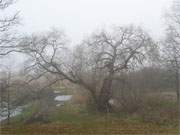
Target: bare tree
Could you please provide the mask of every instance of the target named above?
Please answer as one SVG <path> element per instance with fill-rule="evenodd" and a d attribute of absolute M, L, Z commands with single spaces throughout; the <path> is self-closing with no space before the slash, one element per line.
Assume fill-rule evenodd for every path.
<path fill-rule="evenodd" d="M 1 87 L 1 95 L 2 93 L 1 98 L 1 110 L 6 112 L 4 113 L 7 114 L 7 121 L 8 125 L 10 123 L 11 109 L 11 104 L 10 91 L 11 75 L 11 71 L 7 71 L 6 73 L 5 71 L 3 76 L 1 73 L 1 85 L 0 83 Z M 5 110 L 2 109 L 5 108 Z M 1 113 L 3 113 L 2 111 Z"/>
<path fill-rule="evenodd" d="M 41 71 L 42 75 L 47 72 L 56 75 L 58 75 L 59 79 L 65 79 L 71 82 L 82 86 L 91 93 L 94 100 L 99 111 L 106 112 L 111 109 L 109 101 L 112 97 L 112 88 L 113 80 L 117 79 L 116 75 L 127 69 L 134 68 L 144 61 L 148 52 L 150 51 L 153 44 L 152 40 L 147 33 L 140 28 L 136 28 L 132 26 L 126 27 L 116 27 L 109 33 L 105 31 L 96 34 L 96 33 L 86 40 L 79 46 L 75 50 L 74 55 L 70 54 L 65 46 L 66 42 L 65 38 L 62 33 L 57 31 L 53 31 L 48 33 L 43 36 L 36 36 L 24 39 L 23 44 L 27 45 L 26 51 L 34 62 L 28 69 L 40 69 L 37 71 Z"/>
<path fill-rule="evenodd" d="M 180 75 L 179 71 L 180 67 L 180 30 L 179 32 L 180 24 L 180 13 L 179 11 L 180 7 L 180 3 L 179 1 L 175 1 L 173 6 L 171 12 L 169 12 L 166 16 L 167 23 L 166 38 L 164 42 L 163 53 L 164 54 L 163 57 L 164 59 L 162 60 L 166 61 L 166 65 L 170 67 L 169 68 L 173 70 L 173 72 L 175 80 L 175 87 L 177 95 L 177 101 L 179 104 L 180 100 Z"/>
<path fill-rule="evenodd" d="M 111 109 L 111 105 L 109 103 L 110 99 L 114 97 L 112 97 L 113 88 L 112 90 L 113 81 L 118 80 L 122 80 L 116 76 L 121 76 L 122 73 L 127 71 L 131 69 L 135 69 L 145 60 L 147 55 L 153 47 L 153 42 L 149 35 L 140 28 L 136 28 L 132 26 L 127 27 L 116 27 L 110 32 L 102 31 L 99 33 L 94 35 L 82 44 L 84 46 L 89 49 L 84 54 L 84 63 L 79 62 L 75 68 L 79 70 L 74 70 L 74 76 L 79 79 L 79 81 L 83 82 L 95 98 L 94 98 L 97 105 L 99 111 L 107 111 Z M 85 72 L 87 77 L 82 77 Z M 91 79 L 85 79 L 90 77 L 91 75 Z"/>
<path fill-rule="evenodd" d="M 0 9 L 1 13 L 0 22 L 0 56 L 3 56 L 15 51 L 15 52 L 19 52 L 20 51 L 17 47 L 16 41 L 17 39 L 13 33 L 13 31 L 12 31 L 15 26 L 19 23 L 19 12 L 17 12 L 12 15 L 7 16 L 6 14 L 4 17 L 4 14 L 9 7 L 15 3 L 15 0 L 0 0 Z"/>

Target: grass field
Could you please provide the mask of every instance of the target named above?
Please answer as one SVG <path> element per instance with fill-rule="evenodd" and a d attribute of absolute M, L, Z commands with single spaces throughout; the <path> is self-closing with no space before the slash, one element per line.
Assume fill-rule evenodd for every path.
<path fill-rule="evenodd" d="M 148 123 L 142 122 L 136 119 L 130 119 L 120 118 L 116 116 L 113 114 L 106 115 L 102 114 L 86 114 L 80 115 L 76 113 L 61 112 L 60 114 L 52 117 L 50 122 L 46 123 L 41 123 L 37 122 L 29 124 L 15 123 L 16 122 L 13 123 L 9 126 L 5 125 L 1 127 L 1 135 L 179 135 L 178 132 L 178 126 L 170 125 L 161 125 L 152 123 Z"/>
<path fill-rule="evenodd" d="M 8 126 L 2 127 L 1 135 L 5 135 L 91 135 L 141 135 L 179 135 L 178 132 L 178 127 L 169 127 L 157 125 L 143 123 L 115 120 L 111 120 L 99 119 L 101 120 L 95 119 L 97 120 L 77 123 L 63 122 L 58 122 L 46 124 L 41 124 L 35 123 L 37 124 L 24 125 Z"/>

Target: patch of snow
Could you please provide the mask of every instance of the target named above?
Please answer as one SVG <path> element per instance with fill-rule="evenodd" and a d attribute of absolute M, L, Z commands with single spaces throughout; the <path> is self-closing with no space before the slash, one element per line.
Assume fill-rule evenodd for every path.
<path fill-rule="evenodd" d="M 108 101 L 110 105 L 114 105 L 115 103 L 114 99 L 111 99 Z"/>
<path fill-rule="evenodd" d="M 53 100 L 63 102 L 71 100 L 72 96 L 73 95 L 63 95 L 55 97 L 55 99 Z"/>
<path fill-rule="evenodd" d="M 64 106 L 64 103 L 59 103 L 61 104 L 57 104 L 56 107 Z"/>

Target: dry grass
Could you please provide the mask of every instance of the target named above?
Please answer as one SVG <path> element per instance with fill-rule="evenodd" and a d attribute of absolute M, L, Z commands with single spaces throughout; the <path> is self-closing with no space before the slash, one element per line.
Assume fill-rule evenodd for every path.
<path fill-rule="evenodd" d="M 17 126 L 8 126 L 2 127 L 2 131 L 1 134 L 4 135 L 178 135 L 178 127 L 168 127 L 151 124 L 134 122 L 130 122 L 117 120 L 107 119 L 103 119 L 99 120 L 92 121 L 88 122 L 78 123 L 71 124 L 73 123 L 61 123 L 61 122 L 45 124 L 36 124 Z"/>

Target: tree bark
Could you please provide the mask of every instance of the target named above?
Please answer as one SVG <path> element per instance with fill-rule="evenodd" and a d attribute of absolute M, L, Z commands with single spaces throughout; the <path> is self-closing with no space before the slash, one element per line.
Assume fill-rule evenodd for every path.
<path fill-rule="evenodd" d="M 111 100 L 112 94 L 112 88 L 111 90 L 112 83 L 112 79 L 110 78 L 108 78 L 104 80 L 102 88 L 98 98 L 98 104 L 97 102 L 98 110 L 98 111 L 102 112 L 106 112 L 106 113 L 110 111 L 111 109 L 111 105 L 109 103 L 110 98 Z"/>

